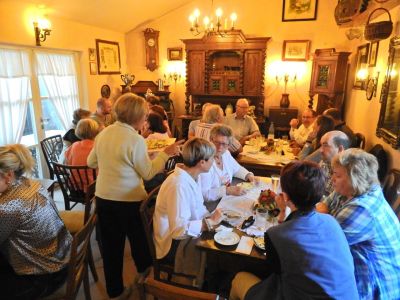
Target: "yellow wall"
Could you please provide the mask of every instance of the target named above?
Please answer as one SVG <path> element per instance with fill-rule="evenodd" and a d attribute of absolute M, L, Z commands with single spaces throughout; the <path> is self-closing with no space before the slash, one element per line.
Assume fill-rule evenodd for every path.
<path fill-rule="evenodd" d="M 367 41 L 358 39 L 349 42 L 345 35 L 346 28 L 339 28 L 334 19 L 334 11 L 337 1 L 319 1 L 317 20 L 308 22 L 281 22 L 282 6 L 282 1 L 253 0 L 248 2 L 237 0 L 220 0 L 215 2 L 215 8 L 220 5 L 226 15 L 235 10 L 238 15 L 237 28 L 241 28 L 246 35 L 272 37 L 268 44 L 265 83 L 265 114 L 269 106 L 279 105 L 280 96 L 282 92 L 282 87 L 277 87 L 274 77 L 269 75 L 269 66 L 275 61 L 281 58 L 283 40 L 298 39 L 311 40 L 311 53 L 320 48 L 334 48 L 338 51 L 348 51 L 353 52 L 348 61 L 352 63 L 349 72 L 345 120 L 354 131 L 363 133 L 366 137 L 367 143 L 367 150 L 376 143 L 382 144 L 389 153 L 394 167 L 400 168 L 400 158 L 399 151 L 394 150 L 382 140 L 376 137 L 375 132 L 380 109 L 379 97 L 368 102 L 365 97 L 365 91 L 353 90 L 352 87 L 357 47 Z M 193 1 L 193 2 L 154 21 L 133 30 L 127 34 L 127 53 L 129 70 L 136 75 L 136 79 L 145 80 L 155 80 L 162 77 L 167 64 L 167 47 L 184 47 L 180 39 L 193 37 L 189 31 L 189 25 L 188 17 L 197 6 L 203 12 L 211 11 L 210 1 Z M 147 71 L 145 67 L 145 54 L 143 30 L 148 27 L 160 31 L 159 43 L 160 47 L 160 68 L 153 72 Z M 311 59 L 305 64 L 306 74 L 302 79 L 298 80 L 296 89 L 291 83 L 288 87 L 292 106 L 297 106 L 302 111 L 308 104 L 308 96 L 311 67 Z M 178 114 L 184 112 L 184 103 L 185 81 L 181 80 L 175 87 L 171 86 L 171 97 L 174 101 Z M 386 68 L 389 39 L 380 42 L 377 67 L 381 72 L 378 90 L 378 97 Z M 398 8 L 391 11 L 394 23 L 399 19 Z M 383 15 L 380 19 L 384 19 Z"/>
<path fill-rule="evenodd" d="M 82 24 L 62 19 L 48 18 L 52 24 L 52 30 L 51 34 L 43 44 L 42 48 L 51 49 L 62 49 L 71 50 L 79 52 L 79 60 L 82 73 L 82 82 L 83 90 L 81 102 L 84 107 L 94 110 L 97 99 L 101 96 L 100 91 L 101 86 L 106 83 L 113 87 L 118 87 L 121 82 L 119 75 L 89 75 L 89 71 L 88 48 L 96 48 L 95 39 L 100 39 L 118 42 L 120 47 L 122 70 L 126 70 L 125 34 Z M 32 18 L 37 14 L 37 10 L 35 6 L 15 1 L 6 1 L 0 1 L 0 43 L 35 47 L 35 40 L 32 22 Z M 118 92 L 114 88 L 113 95 Z"/>

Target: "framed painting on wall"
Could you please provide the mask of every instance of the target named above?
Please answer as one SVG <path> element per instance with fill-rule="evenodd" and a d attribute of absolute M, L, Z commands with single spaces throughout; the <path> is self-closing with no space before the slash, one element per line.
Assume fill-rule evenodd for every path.
<path fill-rule="evenodd" d="M 88 48 L 89 60 L 91 63 L 92 61 L 95 62 L 96 60 L 96 49 L 92 48 Z"/>
<path fill-rule="evenodd" d="M 89 62 L 90 75 L 97 75 L 97 67 L 96 62 Z"/>
<path fill-rule="evenodd" d="M 168 59 L 169 61 L 178 60 L 182 60 L 183 55 L 182 54 L 182 48 L 169 48 L 167 49 L 168 53 Z"/>
<path fill-rule="evenodd" d="M 97 39 L 96 40 L 97 61 L 98 67 L 98 74 L 120 74 L 120 53 L 119 46 L 118 42 L 114 42 Z"/>
<path fill-rule="evenodd" d="M 309 54 L 311 41 L 309 40 L 285 40 L 283 43 L 282 57 L 282 61 L 307 61 L 309 58 Z"/>
<path fill-rule="evenodd" d="M 369 58 L 369 62 L 368 60 L 369 66 L 370 67 L 375 67 L 376 65 L 378 54 L 379 45 L 379 41 L 374 42 L 370 43 L 370 48 L 369 53 L 370 51 Z"/>
<path fill-rule="evenodd" d="M 317 14 L 318 0 L 283 0 L 282 22 L 299 21 L 309 21 L 316 20 Z"/>
<path fill-rule="evenodd" d="M 355 89 L 365 89 L 367 76 L 369 74 L 365 74 L 363 73 L 367 73 L 368 62 L 369 56 L 369 48 L 370 44 L 365 44 L 358 47 L 357 54 L 356 62 L 355 79 L 353 87 Z"/>

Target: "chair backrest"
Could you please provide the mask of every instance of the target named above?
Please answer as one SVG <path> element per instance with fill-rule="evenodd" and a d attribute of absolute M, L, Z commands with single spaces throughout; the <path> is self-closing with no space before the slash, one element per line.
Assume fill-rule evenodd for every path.
<path fill-rule="evenodd" d="M 363 134 L 359 133 L 355 133 L 355 141 L 356 139 L 355 143 L 357 147 L 361 149 L 365 149 L 365 136 Z"/>
<path fill-rule="evenodd" d="M 91 215 L 95 213 L 94 205 L 93 204 L 95 200 L 95 193 L 96 185 L 96 181 L 93 181 L 92 183 L 87 186 L 87 188 L 85 196 L 85 206 L 84 223 L 86 223 L 90 217 Z"/>
<path fill-rule="evenodd" d="M 388 171 L 388 155 L 386 151 L 384 150 L 382 145 L 378 144 L 374 145 L 369 151 L 369 153 L 374 155 L 377 159 L 379 165 L 378 174 L 378 178 L 382 184 L 384 180 Z"/>
<path fill-rule="evenodd" d="M 73 208 L 76 204 L 80 203 L 84 204 L 87 190 L 89 185 L 96 180 L 96 170 L 92 169 L 87 166 L 70 166 L 52 162 L 53 168 L 64 197 L 65 210 L 69 210 Z"/>
<path fill-rule="evenodd" d="M 157 260 L 155 246 L 153 240 L 153 217 L 155 208 L 156 200 L 159 190 L 161 186 L 158 186 L 150 192 L 146 200 L 141 203 L 140 210 L 140 214 L 142 222 L 145 232 L 147 241 L 149 248 L 150 254 L 152 258 L 154 270 L 154 275 L 156 279 L 160 279 L 160 267 Z"/>
<path fill-rule="evenodd" d="M 386 199 L 391 206 L 393 206 L 398 198 L 400 197 L 400 170 L 396 169 L 391 169 L 393 170 L 390 170 L 384 184 L 383 188 L 383 192 Z"/>
<path fill-rule="evenodd" d="M 68 269 L 68 273 L 66 285 L 66 294 L 65 299 L 75 299 L 79 290 L 81 284 L 85 276 L 88 271 L 88 256 L 90 244 L 90 237 L 96 223 L 97 218 L 97 214 L 92 214 L 82 229 L 75 234 L 72 242 L 71 249 L 70 260 Z"/>
<path fill-rule="evenodd" d="M 173 156 L 168 159 L 165 165 L 165 170 L 167 173 L 174 170 L 176 164 L 178 163 L 182 163 L 183 161 L 182 156 L 180 155 L 176 155 L 178 156 Z"/>
<path fill-rule="evenodd" d="M 61 135 L 56 135 L 44 139 L 40 142 L 44 157 L 46 161 L 46 163 L 49 169 L 49 174 L 51 179 L 54 179 L 54 173 L 53 168 L 51 162 L 57 162 L 62 152 L 63 147 L 63 143 Z"/>
<path fill-rule="evenodd" d="M 223 299 L 216 294 L 199 291 L 185 288 L 159 281 L 154 279 L 149 276 L 145 280 L 143 285 L 145 294 L 149 294 L 154 296 L 155 298 L 173 300 L 182 300 L 186 299 L 197 300 L 210 300 Z"/>

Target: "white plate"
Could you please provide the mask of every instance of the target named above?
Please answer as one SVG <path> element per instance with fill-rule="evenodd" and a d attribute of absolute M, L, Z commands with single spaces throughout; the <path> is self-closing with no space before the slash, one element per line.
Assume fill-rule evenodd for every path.
<path fill-rule="evenodd" d="M 265 251 L 265 243 L 264 236 L 260 236 L 262 237 L 254 237 L 253 239 L 254 241 L 254 245 L 261 250 Z"/>
<path fill-rule="evenodd" d="M 233 246 L 239 243 L 240 239 L 240 237 L 234 232 L 220 231 L 215 234 L 214 237 L 215 242 L 216 242 L 221 245 L 226 246 Z"/>
<path fill-rule="evenodd" d="M 224 210 L 222 214 L 225 221 L 235 221 L 241 219 L 241 214 L 235 211 L 231 210 Z"/>
<path fill-rule="evenodd" d="M 255 187 L 255 184 L 251 182 L 241 182 L 236 185 L 240 187 L 241 187 L 246 190 L 250 190 Z"/>

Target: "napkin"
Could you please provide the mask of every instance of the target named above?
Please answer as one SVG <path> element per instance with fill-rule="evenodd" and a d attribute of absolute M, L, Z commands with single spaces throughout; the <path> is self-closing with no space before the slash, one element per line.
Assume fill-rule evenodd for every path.
<path fill-rule="evenodd" d="M 254 236 L 258 237 L 260 236 L 264 236 L 264 232 L 266 231 L 262 230 L 259 230 L 256 226 L 252 226 L 248 228 L 244 231 L 250 236 Z"/>
<path fill-rule="evenodd" d="M 236 249 L 236 253 L 237 252 L 249 255 L 250 254 L 254 243 L 252 237 L 242 236 L 238 245 Z"/>
<path fill-rule="evenodd" d="M 227 231 L 232 232 L 233 230 L 233 228 L 232 227 L 228 227 L 223 225 L 220 225 L 216 228 L 215 229 L 216 232 L 223 231 Z"/>

